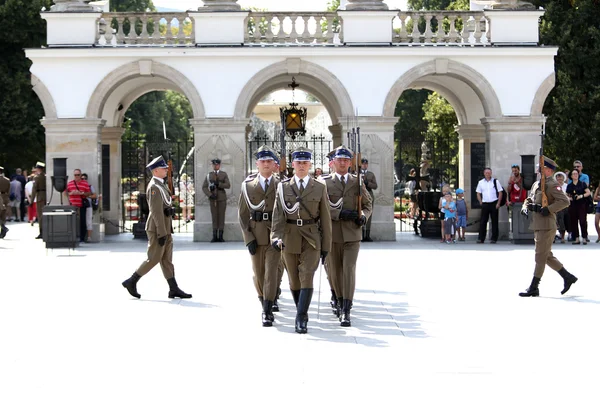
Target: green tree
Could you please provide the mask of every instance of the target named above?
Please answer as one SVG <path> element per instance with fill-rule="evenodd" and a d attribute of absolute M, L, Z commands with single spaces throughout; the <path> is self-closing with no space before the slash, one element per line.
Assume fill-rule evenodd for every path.
<path fill-rule="evenodd" d="M 428 122 L 425 138 L 428 142 L 433 143 L 432 154 L 432 167 L 440 171 L 440 177 L 443 182 L 457 184 L 458 174 L 458 137 L 457 128 L 458 122 L 455 111 L 448 101 L 436 92 L 429 95 L 423 107 L 424 115 L 424 120 Z"/>
<path fill-rule="evenodd" d="M 38 160 L 43 160 L 45 152 L 45 135 L 44 130 L 39 121 L 44 115 L 43 107 L 32 89 L 30 67 L 32 62 L 26 58 L 23 48 L 37 48 L 45 44 L 45 23 L 40 16 L 40 10 L 44 7 L 48 10 L 53 3 L 49 0 L 1 0 L 0 5 L 0 19 L 2 27 L 2 35 L 0 35 L 0 100 L 0 125 L 2 130 L 0 134 L 0 164 L 6 168 L 7 175 L 11 173 L 18 167 L 29 169 Z"/>
<path fill-rule="evenodd" d="M 144 12 L 148 9 L 153 12 L 157 10 L 156 9 L 152 1 L 153 0 L 110 0 L 110 8 L 111 12 Z"/>
<path fill-rule="evenodd" d="M 555 60 L 556 84 L 544 106 L 544 114 L 548 116 L 546 128 L 547 136 L 545 146 L 545 153 L 555 159 L 562 168 L 570 168 L 575 159 L 581 160 L 594 185 L 600 177 L 600 140 L 600 56 L 600 0 L 544 1 L 546 12 L 541 23 L 541 44 L 559 46 L 558 54 Z M 543 5 L 538 0 L 537 5 Z"/>

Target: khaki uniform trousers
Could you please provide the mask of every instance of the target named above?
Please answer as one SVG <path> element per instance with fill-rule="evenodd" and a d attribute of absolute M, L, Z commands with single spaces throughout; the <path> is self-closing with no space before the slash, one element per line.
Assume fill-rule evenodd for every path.
<path fill-rule="evenodd" d="M 172 235 L 168 235 L 164 246 L 160 246 L 158 242 L 157 232 L 147 232 L 148 240 L 147 260 L 144 261 L 136 271 L 140 276 L 144 276 L 146 274 L 155 266 L 160 263 L 161 269 L 166 280 L 174 277 L 174 266 L 172 262 L 173 250 L 173 240 Z"/>
<path fill-rule="evenodd" d="M 0 212 L 0 222 L 3 226 L 6 222 L 7 218 L 11 216 L 11 208 L 9 205 L 9 194 L 4 194 L 0 195 L 0 201 L 3 202 L 4 206 Z"/>
<path fill-rule="evenodd" d="M 356 278 L 356 264 L 361 242 L 357 242 L 332 243 L 332 250 L 328 258 L 331 281 L 336 295 L 352 301 L 355 290 Z"/>
<path fill-rule="evenodd" d="M 43 216 L 43 209 L 45 205 L 45 200 L 43 201 L 38 201 L 36 202 L 36 206 L 37 220 L 40 231 L 41 233 L 43 226 L 42 227 Z"/>
<path fill-rule="evenodd" d="M 547 265 L 554 270 L 558 271 L 562 269 L 563 265 L 553 254 L 551 250 L 555 235 L 556 230 L 534 230 L 535 254 L 535 264 L 534 277 L 541 278 Z"/>
<path fill-rule="evenodd" d="M 274 301 L 277 294 L 280 258 L 281 254 L 270 245 L 259 245 L 257 247 L 256 254 L 251 257 L 254 276 L 253 278 L 255 287 L 259 297 L 263 297 L 264 300 Z"/>
<path fill-rule="evenodd" d="M 319 266 L 320 256 L 320 251 L 315 250 L 303 237 L 300 254 L 292 254 L 285 251 L 285 247 L 282 253 L 284 264 L 287 270 L 290 286 L 290 290 L 298 290 L 308 288 L 313 288 L 313 281 L 314 275 Z"/>
<path fill-rule="evenodd" d="M 226 206 L 227 202 L 225 200 L 221 201 L 210 200 L 210 206 L 212 221 L 212 230 L 224 230 L 224 226 Z"/>
<path fill-rule="evenodd" d="M 283 276 L 285 268 L 283 257 L 280 253 L 278 256 L 279 257 L 278 266 L 277 283 L 278 281 L 277 287 L 277 291 L 279 291 L 281 286 Z"/>
<path fill-rule="evenodd" d="M 374 207 L 375 209 L 374 202 L 374 196 L 372 191 L 368 191 L 372 201 L 372 209 L 371 214 L 367 220 L 364 230 L 371 230 L 371 225 L 372 217 L 374 213 Z"/>

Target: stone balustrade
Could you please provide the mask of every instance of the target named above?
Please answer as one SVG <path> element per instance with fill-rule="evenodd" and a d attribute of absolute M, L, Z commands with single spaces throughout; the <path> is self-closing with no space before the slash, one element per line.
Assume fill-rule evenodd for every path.
<path fill-rule="evenodd" d="M 250 12 L 245 22 L 245 30 L 244 39 L 245 43 L 252 44 L 318 45 L 339 44 L 335 34 L 341 34 L 342 22 L 336 12 Z"/>
<path fill-rule="evenodd" d="M 416 12 L 400 11 L 393 22 L 393 43 L 404 45 L 448 45 L 461 46 L 490 45 L 490 22 L 483 11 L 420 11 Z"/>
<path fill-rule="evenodd" d="M 96 46 L 195 46 L 195 23 L 185 12 L 179 13 L 103 13 L 98 22 Z"/>

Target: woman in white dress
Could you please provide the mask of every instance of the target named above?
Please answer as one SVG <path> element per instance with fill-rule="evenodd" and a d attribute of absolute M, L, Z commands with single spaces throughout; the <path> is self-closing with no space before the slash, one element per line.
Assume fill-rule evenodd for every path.
<path fill-rule="evenodd" d="M 182 219 L 186 221 L 186 223 L 191 221 L 192 214 L 191 210 L 194 205 L 194 187 L 193 183 L 192 178 L 187 176 L 187 174 L 183 173 L 180 178 L 179 183 L 179 197 L 180 205 L 182 212 Z"/>

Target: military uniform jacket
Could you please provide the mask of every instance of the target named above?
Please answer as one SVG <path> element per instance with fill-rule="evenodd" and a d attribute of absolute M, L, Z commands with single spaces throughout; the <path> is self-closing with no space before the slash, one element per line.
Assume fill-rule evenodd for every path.
<path fill-rule="evenodd" d="M 217 201 L 224 201 L 227 199 L 227 195 L 224 189 L 229 189 L 231 186 L 226 172 L 219 170 L 218 174 L 214 171 L 210 172 L 205 178 L 202 188 L 204 194 L 208 197 L 213 194 L 217 194 Z M 212 182 L 218 182 L 218 186 L 212 193 L 209 189 L 209 179 L 211 183 Z"/>
<path fill-rule="evenodd" d="M 172 217 L 164 215 L 166 210 L 172 207 L 172 198 L 168 188 L 164 183 L 153 177 L 150 181 L 146 192 L 149 209 L 149 216 L 145 226 L 147 232 L 155 232 L 159 238 L 166 236 L 169 234 L 173 233 L 172 224 Z"/>
<path fill-rule="evenodd" d="M 367 170 L 366 174 L 364 174 L 363 181 L 373 201 L 373 190 L 377 189 L 378 187 L 374 172 Z"/>
<path fill-rule="evenodd" d="M 270 238 L 272 223 L 272 215 L 274 207 L 277 186 L 279 183 L 279 178 L 273 175 L 269 178 L 269 186 L 266 193 L 264 191 L 260 183 L 259 175 L 250 175 L 242 184 L 242 188 L 238 204 L 238 216 L 244 240 L 246 245 L 256 239 L 258 245 L 270 245 Z M 263 214 L 265 214 L 269 217 L 263 221 Z M 261 214 L 257 221 L 256 214 Z"/>
<path fill-rule="evenodd" d="M 557 230 L 556 218 L 555 214 L 569 206 L 569 199 L 562 189 L 558 182 L 551 177 L 546 177 L 545 190 L 548 200 L 548 208 L 551 213 L 547 216 L 543 216 L 541 213 L 533 212 L 533 217 L 530 226 L 530 230 Z M 522 208 L 527 208 L 528 203 L 542 205 L 542 193 L 540 185 L 540 181 L 536 181 L 532 187 L 529 196 L 525 201 Z"/>
<path fill-rule="evenodd" d="M 9 202 L 10 182 L 10 180 L 4 176 L 0 176 L 0 195 L 3 202 L 6 206 Z"/>
<path fill-rule="evenodd" d="M 316 181 L 312 178 L 309 179 L 301 196 L 294 178 L 281 181 L 277 188 L 273 219 L 271 241 L 282 240 L 285 246 L 285 251 L 294 254 L 300 254 L 303 237 L 315 249 L 329 252 L 331 248 L 331 240 L 332 224 L 326 186 L 323 182 Z M 309 220 L 317 218 L 319 222 L 300 226 L 295 223 L 288 223 L 287 220 Z M 302 199 L 303 207 L 297 200 L 297 194 Z"/>
<path fill-rule="evenodd" d="M 38 203 L 45 204 L 46 200 L 46 177 L 45 173 L 40 173 L 34 177 L 34 182 L 32 190 L 32 198 Z"/>
<path fill-rule="evenodd" d="M 346 174 L 347 181 L 344 187 L 336 174 L 323 176 L 321 179 L 326 184 L 332 221 L 332 239 L 334 243 L 340 243 L 360 241 L 362 238 L 362 227 L 356 224 L 354 221 L 340 220 L 339 216 L 342 210 L 357 210 L 357 206 L 359 189 L 359 184 L 357 176 L 352 174 Z M 370 218 L 372 211 L 372 201 L 364 184 L 360 187 L 361 197 L 361 210 L 366 219 Z"/>

